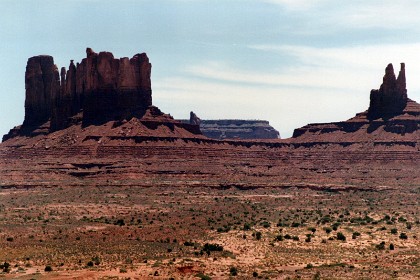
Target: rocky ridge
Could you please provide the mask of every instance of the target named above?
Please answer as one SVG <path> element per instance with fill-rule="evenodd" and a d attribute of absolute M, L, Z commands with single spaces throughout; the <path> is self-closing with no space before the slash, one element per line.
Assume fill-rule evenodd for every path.
<path fill-rule="evenodd" d="M 201 120 L 194 112 L 190 112 L 190 120 L 180 120 L 184 123 L 189 123 L 193 125 L 199 125 L 202 134 L 209 138 L 222 140 L 227 139 L 280 139 L 280 133 L 271 126 L 268 121 L 260 120 L 249 120 L 231 119 L 209 120 Z"/>
<path fill-rule="evenodd" d="M 105 63 L 98 63 L 100 54 L 96 55 L 88 51 L 86 61 L 74 67 L 82 73 L 92 73 L 76 81 L 86 81 L 79 100 L 75 94 L 63 95 L 63 88 L 72 88 L 72 70 L 61 71 L 62 78 L 57 79 L 57 69 L 49 58 L 34 59 L 35 68 L 27 78 L 27 115 L 23 125 L 12 130 L 0 145 L 0 187 L 71 186 L 201 186 L 218 188 L 305 187 L 338 191 L 346 189 L 363 189 L 367 190 L 420 185 L 420 171 L 418 167 L 420 155 L 420 105 L 406 97 L 404 66 L 397 79 L 388 65 L 382 85 L 378 91 L 372 91 L 370 109 L 347 121 L 324 124 L 312 124 L 296 130 L 292 139 L 238 140 L 220 140 L 207 138 L 201 134 L 199 129 L 200 119 L 195 116 L 193 124 L 186 124 L 175 120 L 151 105 L 151 89 L 147 79 L 136 79 L 136 83 L 120 82 L 126 79 L 123 69 L 108 53 L 103 55 Z M 145 59 L 135 59 L 130 65 L 135 69 L 150 69 Z M 64 125 L 64 129 L 56 129 L 52 126 L 54 115 L 66 116 L 56 123 Z M 124 94 L 127 89 L 128 95 L 120 101 L 117 93 Z M 108 104 L 100 109 L 92 108 L 93 104 Z M 85 117 L 86 111 L 95 112 L 95 117 Z M 137 93 L 133 104 L 125 102 Z M 35 94 L 50 97 L 37 100 Z M 28 108 L 43 108 L 43 114 L 39 112 Z M 98 100 L 103 94 L 106 101 Z M 131 85 L 125 88 L 120 84 Z M 115 97 L 117 102 L 110 104 Z M 66 82 L 63 87 L 64 73 Z M 77 108 L 78 99 L 81 109 Z M 61 98 L 52 98 L 56 94 Z"/>

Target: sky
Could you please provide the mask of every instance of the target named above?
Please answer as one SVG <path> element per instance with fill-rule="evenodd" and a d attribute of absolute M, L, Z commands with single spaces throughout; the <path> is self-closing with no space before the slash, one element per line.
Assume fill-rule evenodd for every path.
<path fill-rule="evenodd" d="M 282 138 L 290 137 L 294 129 L 310 123 L 340 121 L 348 119 L 368 108 L 370 90 L 379 88 L 387 64 L 392 62 L 397 73 L 400 61 L 406 63 L 408 97 L 420 102 L 420 0 L 351 0 L 136 0 L 69 0 L 65 1 L 35 0 L 0 0 L 0 136 L 23 122 L 25 91 L 24 77 L 27 58 L 42 54 L 52 55 L 58 67 L 68 67 L 70 60 L 81 61 L 86 55 L 85 50 L 88 46 L 97 52 L 110 51 L 117 57 L 131 57 L 137 53 L 146 52 L 152 64 L 153 103 L 164 112 L 181 119 L 189 118 L 189 112 L 194 111 L 201 119 L 267 119 L 280 133 Z"/>

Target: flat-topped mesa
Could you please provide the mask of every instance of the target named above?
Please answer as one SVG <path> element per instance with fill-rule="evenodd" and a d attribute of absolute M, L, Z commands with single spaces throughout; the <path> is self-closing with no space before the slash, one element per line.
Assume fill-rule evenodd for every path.
<path fill-rule="evenodd" d="M 401 62 L 401 69 L 399 73 L 398 78 L 395 77 L 394 69 L 392 64 L 388 64 L 385 70 L 385 74 L 383 78 L 383 82 L 379 89 L 380 90 L 372 90 L 370 96 L 370 105 L 368 111 L 368 119 L 372 120 L 376 119 L 381 118 L 387 119 L 399 114 L 403 111 L 406 106 L 408 98 L 407 97 L 406 81 L 405 72 L 405 64 Z"/>
<path fill-rule="evenodd" d="M 23 127 L 29 129 L 44 123 L 50 119 L 53 105 L 53 101 L 58 95 L 60 88 L 59 74 L 56 65 L 54 64 L 53 57 L 46 55 L 40 55 L 28 59 L 25 75 L 25 89 L 26 93 L 25 104 L 25 116 L 23 124 Z"/>

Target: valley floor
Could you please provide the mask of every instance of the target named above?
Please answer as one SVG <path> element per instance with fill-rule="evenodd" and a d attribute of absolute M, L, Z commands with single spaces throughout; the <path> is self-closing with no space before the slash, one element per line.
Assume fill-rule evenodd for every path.
<path fill-rule="evenodd" d="M 420 189 L 416 187 L 370 191 L 352 190 L 336 192 L 296 188 L 263 188 L 251 190 L 221 189 L 195 187 L 96 187 L 39 187 L 23 189 L 0 189 L 0 255 L 1 279 L 249 279 L 420 279 Z"/>

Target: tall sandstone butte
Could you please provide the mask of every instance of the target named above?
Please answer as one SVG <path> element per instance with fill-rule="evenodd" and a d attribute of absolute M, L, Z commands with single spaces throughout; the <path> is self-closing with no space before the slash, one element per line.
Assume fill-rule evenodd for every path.
<path fill-rule="evenodd" d="M 53 103 L 59 92 L 60 83 L 58 69 L 54 64 L 53 57 L 45 55 L 28 58 L 25 75 L 25 88 L 26 92 L 25 107 L 25 117 L 23 126 L 27 128 L 35 127 L 49 120 L 52 112 Z"/>
<path fill-rule="evenodd" d="M 89 48 L 87 50 L 87 58 L 83 59 L 81 63 L 77 65 L 75 79 L 76 77 L 76 85 L 75 94 L 83 98 L 83 125 L 95 124 L 115 119 L 120 119 L 134 117 L 141 117 L 147 108 L 152 105 L 151 74 L 151 65 L 147 56 L 145 53 L 137 54 L 130 59 L 127 58 L 115 59 L 112 53 L 108 52 L 100 52 L 98 55 Z"/>
<path fill-rule="evenodd" d="M 385 70 L 385 74 L 383 78 L 383 82 L 378 90 L 372 90 L 370 96 L 370 105 L 368 111 L 368 118 L 371 120 L 380 118 L 384 118 L 386 119 L 402 113 L 402 112 L 406 106 L 408 100 L 407 95 L 405 71 L 405 64 L 401 62 L 401 68 L 397 79 L 395 75 L 394 69 L 392 64 L 388 64 Z"/>
<path fill-rule="evenodd" d="M 116 60 L 111 52 L 96 53 L 88 47 L 86 51 L 87 57 L 75 66 L 72 59 L 68 70 L 63 67 L 59 73 L 52 57 L 43 55 L 29 58 L 26 69 L 25 78 L 26 91 L 24 131 L 34 129 L 39 125 L 50 120 L 50 131 L 60 130 L 71 125 L 71 117 L 76 115 L 83 109 L 83 125 L 98 124 L 113 120 L 142 116 L 148 107 L 152 105 L 151 72 L 151 65 L 146 53 L 136 54 L 130 59 L 126 57 Z"/>

